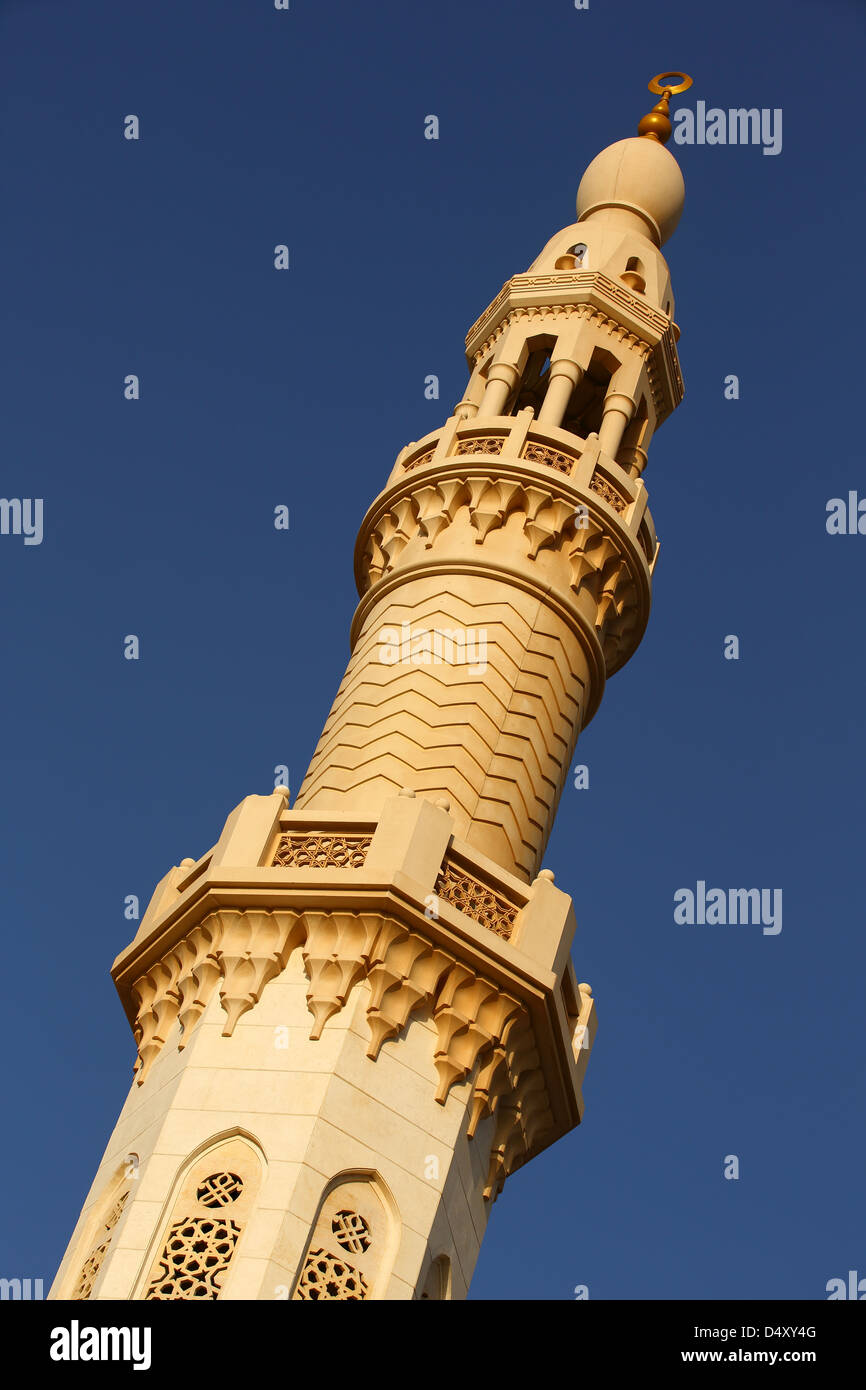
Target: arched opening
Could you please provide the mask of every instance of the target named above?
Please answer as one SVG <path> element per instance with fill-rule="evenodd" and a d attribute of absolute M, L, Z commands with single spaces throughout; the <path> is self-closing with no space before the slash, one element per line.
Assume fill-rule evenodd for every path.
<path fill-rule="evenodd" d="M 627 262 L 625 270 L 620 278 L 630 288 L 639 293 L 643 294 L 646 289 L 645 267 L 642 261 L 636 257 L 630 257 Z"/>
<path fill-rule="evenodd" d="M 66 1296 L 72 1301 L 86 1301 L 90 1299 L 103 1264 L 129 1200 L 133 1183 L 138 1177 L 139 1160 L 137 1154 L 131 1152 L 115 1170 L 106 1184 L 82 1235 L 76 1255 L 76 1274 L 74 1284 Z M 85 1258 L 81 1259 L 84 1249 L 88 1252 Z"/>
<path fill-rule="evenodd" d="M 577 243 L 557 258 L 554 269 L 561 270 L 587 269 L 588 247 L 583 243 Z"/>
<path fill-rule="evenodd" d="M 159 1237 L 149 1250 L 136 1296 L 143 1300 L 167 1301 L 184 1300 L 201 1301 L 216 1300 L 224 1294 L 226 1281 L 242 1234 L 253 1211 L 263 1171 L 263 1156 L 257 1146 L 235 1132 L 233 1137 L 225 1136 L 208 1142 L 187 1159 L 173 1186 L 173 1195 L 167 1203 L 158 1229 Z"/>
<path fill-rule="evenodd" d="M 438 1256 L 432 1260 L 425 1279 L 420 1296 L 420 1300 L 432 1299 L 442 1301 L 451 1299 L 451 1264 L 449 1258 L 444 1254 Z"/>
<path fill-rule="evenodd" d="M 531 407 L 537 419 L 549 385 L 549 372 L 551 355 L 556 341 L 555 335 L 540 335 L 526 340 L 527 353 L 520 377 L 513 390 L 502 413 L 506 415 L 515 415 L 524 408 Z"/>
<path fill-rule="evenodd" d="M 396 1204 L 378 1174 L 351 1172 L 337 1175 L 325 1189 L 297 1277 L 292 1298 L 301 1301 L 361 1301 L 384 1298 L 399 1239 L 399 1223 Z"/>
<path fill-rule="evenodd" d="M 597 433 L 601 425 L 604 402 L 613 375 L 622 364 L 611 353 L 603 349 L 596 348 L 585 373 L 572 395 L 561 426 L 583 438 L 592 433 Z"/>

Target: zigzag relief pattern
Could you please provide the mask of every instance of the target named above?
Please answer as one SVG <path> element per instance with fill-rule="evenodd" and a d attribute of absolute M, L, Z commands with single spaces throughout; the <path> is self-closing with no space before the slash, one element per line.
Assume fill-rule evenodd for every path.
<path fill-rule="evenodd" d="M 363 699 L 362 685 L 366 685 L 374 668 L 382 699 L 402 676 L 423 668 L 439 685 L 452 687 L 437 695 L 437 703 L 446 694 L 448 706 L 460 701 L 473 705 L 477 699 L 477 685 L 486 685 L 501 672 L 505 673 L 501 691 L 503 713 L 513 681 L 512 670 L 519 667 L 532 636 L 533 624 L 537 619 L 538 602 L 524 593 L 515 594 L 515 604 L 501 602 L 500 585 L 487 583 L 484 591 L 495 599 L 480 605 L 454 592 L 443 599 L 441 585 L 419 577 L 397 595 L 389 596 L 367 616 L 336 699 Z M 403 660 L 402 641 L 405 624 L 410 634 L 459 629 L 477 635 L 468 657 L 484 655 L 486 669 L 480 673 L 468 668 L 479 663 L 470 661 L 455 665 L 446 660 L 417 662 Z M 391 632 L 400 638 L 400 661 L 383 662 L 383 634 Z M 479 631 L 485 634 L 483 652 L 477 640 Z M 522 609 L 515 606 L 522 599 Z"/>
<path fill-rule="evenodd" d="M 478 825 L 490 820 L 497 826 L 506 825 L 515 810 L 514 787 L 523 785 L 521 777 L 515 773 L 516 766 L 522 767 L 526 760 L 520 742 L 512 736 L 507 723 L 498 742 L 472 821 Z M 534 805 L 543 802 L 548 819 L 537 826 L 541 835 L 523 839 L 524 853 L 519 856 L 520 867 L 534 873 L 546 840 L 546 828 L 551 822 L 570 767 L 580 728 L 579 706 L 567 733 L 557 734 L 548 746 L 549 755 L 542 774 L 544 785 L 543 796 L 536 793 Z M 533 789 L 540 784 L 533 778 Z M 527 802 L 527 817 L 532 819 Z M 529 701 L 533 692 L 525 692 Z"/>
<path fill-rule="evenodd" d="M 592 517 L 576 518 L 574 503 L 535 483 L 522 485 L 512 480 L 498 480 L 485 475 L 469 475 L 465 481 L 451 479 L 422 487 L 417 493 L 401 498 L 391 511 L 379 518 L 368 537 L 362 572 L 362 593 L 397 568 L 408 545 L 413 563 L 435 547 L 436 539 L 462 518 L 474 531 L 476 545 L 483 545 L 488 536 L 505 527 L 512 517 L 520 518 L 527 559 L 535 561 L 541 552 L 551 549 L 568 562 L 568 586 L 577 595 L 588 594 L 597 607 L 595 623 L 610 670 L 629 654 L 628 637 L 634 632 L 640 615 L 636 587 L 628 560 L 611 534 Z"/>
<path fill-rule="evenodd" d="M 471 673 L 467 666 L 423 665 L 404 660 L 389 666 L 381 661 L 375 632 L 363 635 L 356 647 L 334 703 L 334 709 L 354 703 L 362 705 L 358 719 L 369 727 L 386 704 L 405 699 L 408 693 L 415 690 L 437 713 L 430 718 L 431 726 L 443 726 L 457 719 L 462 725 L 467 716 L 474 721 L 480 696 L 486 689 L 487 695 L 480 713 L 480 727 L 489 718 L 497 728 L 507 709 L 521 657 L 516 660 L 506 647 L 511 635 L 487 621 L 484 628 L 486 634 L 485 671 Z M 444 623 L 453 626 L 458 616 L 449 620 L 436 613 L 419 612 L 412 616 L 414 625 L 427 631 Z M 333 721 L 333 710 L 323 732 L 322 751 L 326 748 L 329 729 Z M 386 620 L 393 616 L 398 625 L 405 609 L 387 610 Z M 470 622 L 488 618 L 486 609 L 482 614 L 476 609 Z M 416 681 L 419 673 L 427 678 L 422 682 Z"/>
<path fill-rule="evenodd" d="M 381 733 L 380 726 L 388 727 L 388 721 L 407 712 L 429 728 L 429 746 L 448 746 L 456 733 L 461 747 L 465 746 L 470 757 L 482 763 L 485 755 L 494 745 L 498 734 L 497 726 L 489 710 L 477 711 L 477 707 L 464 700 L 452 703 L 437 702 L 424 690 L 418 690 L 411 684 L 403 684 L 379 704 L 369 700 L 369 687 L 365 692 L 368 698 L 357 703 L 352 711 L 351 725 L 359 729 L 359 743 L 368 744 Z M 322 741 L 318 754 L 328 753 L 328 742 Z M 501 717 L 505 720 L 505 707 Z"/>
<path fill-rule="evenodd" d="M 394 919 L 378 913 L 219 910 L 209 917 L 132 986 L 139 1007 L 135 1030 L 139 1043 L 138 1084 L 142 1081 L 184 1011 L 178 1047 L 184 1045 L 217 986 L 225 1017 L 223 1037 L 231 1037 L 239 1018 L 256 1005 L 269 981 L 282 972 L 296 947 L 301 950 L 308 985 L 307 1000 L 312 1020 L 310 1040 L 319 1040 L 328 1021 L 343 1009 L 354 986 L 364 980 L 370 986 L 366 1012 L 370 1033 L 367 1056 L 375 1062 L 384 1042 L 398 1037 L 412 1017 L 431 1017 L 437 1033 L 433 1059 L 438 1079 L 436 1100 L 444 1105 L 453 1086 L 471 1080 L 469 1138 L 487 1115 L 495 1117 L 495 1128 L 485 1197 L 497 1196 L 506 1175 L 524 1160 L 532 1144 L 554 1121 L 526 1007 L 479 974 Z"/>
<path fill-rule="evenodd" d="M 442 685 L 453 685 L 455 672 L 461 679 L 457 688 L 448 692 L 453 698 L 464 693 L 468 703 L 476 698 L 475 684 L 488 685 L 492 672 L 504 671 L 504 689 L 509 690 L 513 683 L 513 671 L 521 666 L 539 620 L 539 603 L 534 597 L 521 591 L 512 591 L 504 602 L 501 583 L 490 579 L 480 581 L 457 575 L 449 593 L 443 595 L 440 583 L 418 575 L 368 613 L 337 696 L 358 699 L 361 671 L 366 682 L 368 669 L 378 667 L 378 680 L 384 688 L 408 672 L 423 670 Z M 453 665 L 445 657 L 441 662 L 411 661 L 381 662 L 382 633 L 390 630 L 401 635 L 404 623 L 411 632 L 461 628 L 465 632 L 486 632 L 486 670 L 478 674 L 469 671 L 470 660 Z M 462 587 L 475 597 L 467 597 L 459 591 Z M 478 652 L 466 652 L 469 659 Z"/>
<path fill-rule="evenodd" d="M 400 592 L 401 604 L 384 604 L 370 614 L 359 637 L 318 746 L 300 797 L 305 797 L 312 785 L 315 766 L 328 757 L 340 726 L 345 718 L 355 720 L 367 733 L 399 708 L 411 707 L 414 694 L 419 694 L 423 702 L 415 712 L 430 728 L 458 723 L 462 739 L 468 715 L 470 726 L 478 730 L 490 748 L 505 718 L 512 695 L 515 675 L 525 657 L 539 605 L 522 593 L 527 616 L 510 604 L 495 602 L 482 607 L 455 594 L 448 599 L 448 613 L 443 612 L 442 595 L 437 591 L 431 597 L 424 593 L 425 581 L 417 581 Z M 381 632 L 388 628 L 400 630 L 405 622 L 413 631 L 460 627 L 486 631 L 488 671 L 472 677 L 465 668 L 449 668 L 445 665 L 384 664 L 379 660 Z M 497 667 L 505 664 L 504 678 L 497 679 Z M 488 589 L 498 597 L 498 585 L 488 585 Z M 411 596 L 421 590 L 416 604 L 411 603 Z M 439 711 L 434 719 L 429 716 L 427 709 Z"/>
<path fill-rule="evenodd" d="M 442 594 L 398 605 L 386 602 L 368 616 L 297 800 L 297 808 L 371 806 L 369 796 L 373 784 L 385 795 L 407 786 L 451 799 L 457 834 L 463 838 L 483 805 L 485 820 L 491 820 L 495 804 L 505 836 L 493 857 L 510 868 L 516 860 L 522 874 L 530 874 L 542 849 L 575 740 L 586 691 L 586 671 L 578 641 L 555 614 L 524 594 L 537 629 L 506 604 L 471 603 L 454 594 L 445 613 Z M 464 625 L 487 631 L 487 669 L 481 677 L 468 677 L 467 668 L 379 662 L 377 636 L 384 626 L 398 628 L 405 622 L 414 629 Z M 477 594 L 480 581 L 457 576 L 454 582 Z M 410 601 L 416 584 L 408 582 L 398 593 Z M 498 581 L 488 580 L 485 587 L 498 596 Z"/>
<path fill-rule="evenodd" d="M 404 714 L 417 719 L 428 731 L 424 745 L 432 748 L 466 744 L 470 754 L 484 764 L 506 718 L 513 696 L 514 685 L 501 691 L 479 685 L 474 692 L 481 705 L 474 705 L 462 697 L 454 702 L 449 687 L 443 687 L 434 674 L 403 669 L 398 677 L 389 683 L 389 698 L 381 703 L 391 705 L 391 720 L 381 711 L 374 693 L 379 687 L 377 666 L 373 665 L 361 693 L 360 708 L 340 699 L 340 711 L 345 704 L 345 721 L 358 729 L 357 747 L 368 747 L 381 734 L 387 735 L 394 731 L 393 716 L 395 703 L 399 708 L 401 726 Z M 336 718 L 331 724 L 316 756 L 327 754 L 336 729 Z M 431 716 L 431 706 L 437 711 Z"/>

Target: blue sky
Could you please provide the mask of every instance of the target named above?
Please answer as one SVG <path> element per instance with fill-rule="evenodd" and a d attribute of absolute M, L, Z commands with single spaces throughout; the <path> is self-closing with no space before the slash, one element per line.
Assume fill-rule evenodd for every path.
<path fill-rule="evenodd" d="M 672 271 L 687 397 L 654 440 L 645 477 L 661 546 L 649 631 L 578 746 L 591 787 L 564 791 L 546 862 L 577 904 L 577 977 L 594 985 L 601 1024 L 587 1079 L 585 1124 L 510 1180 L 490 1222 L 471 1297 L 569 1299 L 582 1283 L 592 1298 L 824 1298 L 827 1280 L 866 1267 L 864 1235 L 863 619 L 866 536 L 828 536 L 826 501 L 866 487 L 862 420 L 862 8 L 852 3 L 643 4 L 600 0 L 416 5 L 295 0 L 286 14 L 265 0 L 114 1 L 5 0 L 0 9 L 0 105 L 5 138 L 3 496 L 44 498 L 43 544 L 1 535 L 3 1011 L 0 1016 L 6 1210 L 1 1273 L 51 1279 L 129 1084 L 134 1046 L 107 970 L 128 937 L 124 895 L 147 897 L 168 866 L 205 852 L 242 795 L 271 788 L 275 763 L 288 764 L 296 791 L 345 666 L 354 596 L 351 559 L 357 526 L 402 446 L 438 426 L 464 391 L 463 334 L 511 274 L 524 270 L 555 231 L 571 222 L 582 168 L 649 110 L 648 77 L 673 63 L 696 80 L 682 103 L 783 109 L 783 148 L 673 146 L 687 181 L 686 213 L 665 252 Z M 783 931 L 675 924 L 673 893 L 696 884 L 784 889 Z M 123 376 L 140 375 L 141 401 L 123 401 Z M 140 634 L 141 660 L 123 660 L 124 634 Z M 274 244 L 290 246 L 291 271 L 273 270 Z M 126 113 L 141 117 L 140 141 L 121 138 Z M 440 375 L 441 400 L 424 400 L 426 374 Z M 278 503 L 291 508 L 288 533 L 271 526 Z M 440 140 L 422 138 L 426 114 L 440 116 Z M 740 660 L 723 659 L 725 635 L 740 636 Z M 723 1179 L 725 1155 L 740 1157 L 740 1180 Z M 739 375 L 740 400 L 724 399 L 727 374 Z"/>

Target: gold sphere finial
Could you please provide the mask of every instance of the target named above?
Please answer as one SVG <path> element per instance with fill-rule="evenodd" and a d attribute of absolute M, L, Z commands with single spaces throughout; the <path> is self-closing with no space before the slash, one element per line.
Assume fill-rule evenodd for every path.
<path fill-rule="evenodd" d="M 648 88 L 652 93 L 660 95 L 661 99 L 652 110 L 641 119 L 638 126 L 638 135 L 655 140 L 662 144 L 667 142 L 672 132 L 672 127 L 669 116 L 669 100 L 671 96 L 686 90 L 692 85 L 692 77 L 680 72 L 663 72 L 655 76 L 648 84 Z"/>

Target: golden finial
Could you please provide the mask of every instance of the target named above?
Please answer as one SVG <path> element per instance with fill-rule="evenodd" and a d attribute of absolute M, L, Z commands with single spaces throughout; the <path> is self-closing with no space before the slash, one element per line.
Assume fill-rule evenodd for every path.
<path fill-rule="evenodd" d="M 656 140 L 663 145 L 667 142 L 672 132 L 672 127 L 669 117 L 669 100 L 672 95 L 685 91 L 692 85 L 692 77 L 680 72 L 664 72 L 655 76 L 648 84 L 648 88 L 652 93 L 660 95 L 661 99 L 652 110 L 641 119 L 638 126 L 638 135 Z"/>

